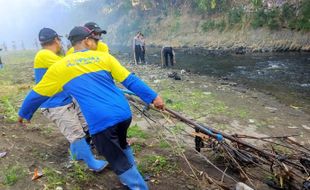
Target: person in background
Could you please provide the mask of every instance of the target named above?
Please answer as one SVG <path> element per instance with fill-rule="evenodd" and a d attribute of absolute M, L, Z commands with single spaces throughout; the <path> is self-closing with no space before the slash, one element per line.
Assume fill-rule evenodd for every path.
<path fill-rule="evenodd" d="M 97 51 L 105 52 L 109 53 L 109 48 L 106 43 L 102 42 L 101 40 L 102 34 L 107 34 L 106 30 L 101 29 L 98 24 L 97 24 L 94 22 L 89 22 L 84 25 L 84 26 L 93 32 L 93 35 L 97 36 L 98 40 L 97 41 Z M 72 47 L 67 51 L 66 55 L 72 54 L 74 51 L 74 47 Z"/>
<path fill-rule="evenodd" d="M 144 35 L 141 33 L 139 37 L 140 42 L 141 54 L 141 60 L 142 64 L 143 64 L 147 63 L 145 61 L 146 48 Z"/>
<path fill-rule="evenodd" d="M 170 61 L 170 65 L 173 66 L 176 62 L 175 57 L 175 53 L 172 47 L 173 46 L 168 45 L 164 45 L 161 50 L 161 60 L 162 66 L 163 68 L 168 67 L 169 67 L 168 59 Z"/>
<path fill-rule="evenodd" d="M 138 170 L 132 150 L 127 141 L 127 130 L 130 125 L 132 119 L 132 115 L 128 101 L 123 93 L 114 82 L 117 81 L 141 98 L 147 104 L 151 104 L 160 109 L 164 109 L 164 103 L 161 97 L 149 87 L 139 78 L 135 74 L 131 73 L 117 61 L 118 60 L 108 53 L 88 50 L 93 49 L 97 46 L 96 41 L 90 30 L 84 27 L 74 27 L 69 34 L 69 38 L 72 44 L 75 49 L 75 53 L 69 55 L 49 68 L 41 81 L 30 92 L 25 99 L 19 111 L 20 123 L 23 123 L 23 118 L 30 120 L 33 114 L 42 103 L 52 96 L 60 92 L 64 92 L 69 94 L 75 98 L 79 104 L 89 126 L 89 130 L 97 150 L 101 154 L 107 159 L 113 170 L 117 175 L 122 183 L 132 190 L 147 190 L 148 187 Z"/>
<path fill-rule="evenodd" d="M 75 102 L 73 100 L 71 96 L 64 92 L 60 92 L 51 97 L 41 105 L 41 109 L 42 113 L 46 118 L 55 123 L 61 132 L 66 138 L 70 143 L 70 148 L 72 159 L 83 160 L 91 170 L 98 172 L 102 170 L 109 164 L 105 161 L 95 159 L 94 155 L 93 155 L 89 146 L 86 141 L 86 135 L 84 131 L 88 131 L 88 127 L 86 122 L 81 112 L 79 105 Z M 62 46 L 60 36 L 53 30 L 49 28 L 42 28 L 39 33 L 39 41 L 42 47 L 35 56 L 34 63 L 35 82 L 39 83 L 45 74 L 51 66 L 62 59 L 59 55 Z"/>
<path fill-rule="evenodd" d="M 141 33 L 139 30 L 135 36 L 133 40 L 133 49 L 134 57 L 135 65 L 136 65 L 140 62 L 142 58 L 141 57 L 142 54 L 141 47 L 142 44 L 140 38 Z"/>

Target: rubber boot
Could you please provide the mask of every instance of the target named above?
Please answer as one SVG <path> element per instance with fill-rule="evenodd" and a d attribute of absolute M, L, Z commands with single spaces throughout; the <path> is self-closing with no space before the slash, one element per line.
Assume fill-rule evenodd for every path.
<path fill-rule="evenodd" d="M 135 160 L 132 149 L 130 146 L 126 146 L 128 147 L 125 149 L 124 148 L 124 152 L 128 160 L 131 165 L 136 166 Z"/>
<path fill-rule="evenodd" d="M 89 146 L 84 138 L 77 140 L 70 145 L 71 157 L 76 160 L 83 160 L 87 165 L 89 169 L 95 171 L 95 172 L 99 172 L 103 170 L 108 164 L 108 162 L 103 160 L 97 160 L 92 153 Z"/>
<path fill-rule="evenodd" d="M 132 167 L 120 175 L 118 176 L 121 182 L 131 190 L 148 190 L 148 187 L 146 183 L 139 172 L 135 166 L 132 166 Z"/>

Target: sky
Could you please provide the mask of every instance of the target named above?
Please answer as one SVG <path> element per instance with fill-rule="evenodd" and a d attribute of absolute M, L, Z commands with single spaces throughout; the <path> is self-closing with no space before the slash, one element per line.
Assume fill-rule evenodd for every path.
<path fill-rule="evenodd" d="M 74 26 L 68 26 L 68 13 L 71 7 L 75 3 L 80 3 L 86 0 L 0 0 L 0 48 L 5 41 L 8 48 L 12 47 L 13 41 L 15 41 L 17 48 L 21 48 L 22 40 L 27 48 L 32 48 L 34 46 L 34 42 L 38 37 L 38 33 L 41 28 L 45 27 L 49 27 L 54 29 L 62 35 L 69 33 L 69 29 Z"/>

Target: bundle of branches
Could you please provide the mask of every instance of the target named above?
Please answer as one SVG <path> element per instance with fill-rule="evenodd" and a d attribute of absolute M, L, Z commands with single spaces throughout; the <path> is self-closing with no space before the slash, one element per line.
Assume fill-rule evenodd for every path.
<path fill-rule="evenodd" d="M 170 116 L 186 124 L 194 129 L 195 147 L 196 150 L 199 154 L 203 148 L 211 149 L 219 155 L 228 167 L 239 174 L 239 179 L 256 190 L 257 188 L 253 182 L 254 180 L 263 182 L 276 189 L 297 189 L 310 190 L 310 149 L 307 147 L 300 144 L 291 137 L 298 136 L 296 135 L 292 135 L 272 137 L 265 137 L 261 138 L 239 134 L 227 134 L 191 120 L 176 112 L 166 107 L 165 110 L 161 112 Z M 140 104 L 144 105 L 144 103 L 138 99 L 130 95 L 127 95 L 128 100 L 134 104 Z M 250 143 L 245 139 L 254 139 L 261 142 L 262 146 L 258 147 Z M 158 112 L 154 107 L 150 107 Z M 144 114 L 145 110 L 141 110 Z"/>

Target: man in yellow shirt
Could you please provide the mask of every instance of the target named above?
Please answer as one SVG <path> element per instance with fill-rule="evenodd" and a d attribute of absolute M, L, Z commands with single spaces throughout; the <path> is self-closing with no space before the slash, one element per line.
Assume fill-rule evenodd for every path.
<path fill-rule="evenodd" d="M 160 109 L 164 109 L 164 103 L 161 97 L 134 74 L 130 72 L 118 62 L 118 60 L 108 53 L 89 50 L 96 46 L 95 38 L 91 31 L 85 27 L 76 27 L 70 31 L 69 39 L 76 50 L 76 52 L 67 56 L 53 65 L 47 72 L 41 80 L 26 97 L 18 113 L 20 117 L 19 122 L 22 123 L 24 118 L 30 120 L 37 108 L 50 97 L 61 92 L 66 92 L 75 98 L 79 104 L 89 126 L 89 130 L 98 152 L 106 157 L 112 169 L 118 176 L 121 182 L 132 190 L 147 190 L 148 187 L 138 170 L 131 148 L 127 142 L 127 130 L 130 125 L 132 119 L 132 115 L 128 101 L 122 91 L 116 86 L 115 81 L 119 82 L 142 99 L 147 104 L 151 104 Z"/>
<path fill-rule="evenodd" d="M 70 142 L 70 146 L 72 157 L 79 160 L 84 160 L 87 164 L 90 169 L 96 171 L 100 171 L 107 165 L 107 161 L 96 160 L 91 151 L 89 146 L 86 142 L 85 135 L 83 128 L 85 129 L 88 128 L 87 124 L 81 112 L 79 105 L 73 101 L 72 97 L 68 94 L 64 92 L 61 92 L 51 97 L 40 106 L 43 114 L 45 117 L 54 122 L 61 132 L 66 138 Z M 35 82 L 39 83 L 49 68 L 55 63 L 63 58 L 57 55 L 61 49 L 61 41 L 59 35 L 53 30 L 49 28 L 42 28 L 39 33 L 39 40 L 41 44 L 42 48 L 36 55 L 34 61 L 34 66 Z"/>
<path fill-rule="evenodd" d="M 100 40 L 102 34 L 106 34 L 107 33 L 106 30 L 101 29 L 95 22 L 89 22 L 84 25 L 84 27 L 85 27 L 94 32 L 92 33 L 99 38 L 96 40 L 97 44 L 97 51 L 105 52 L 109 53 L 109 47 L 105 43 Z M 68 55 L 74 53 L 74 47 L 71 47 L 66 53 L 66 55 Z"/>

